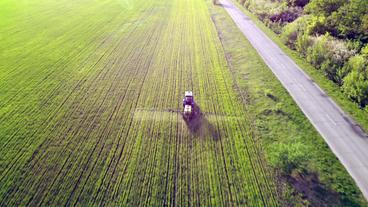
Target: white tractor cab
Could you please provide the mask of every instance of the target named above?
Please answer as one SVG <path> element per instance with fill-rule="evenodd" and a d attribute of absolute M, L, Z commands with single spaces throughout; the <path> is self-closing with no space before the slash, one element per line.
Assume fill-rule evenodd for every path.
<path fill-rule="evenodd" d="M 194 105 L 195 105 L 192 91 L 185 91 L 185 95 L 183 101 L 183 114 L 185 118 L 189 119 L 193 116 L 194 112 Z"/>

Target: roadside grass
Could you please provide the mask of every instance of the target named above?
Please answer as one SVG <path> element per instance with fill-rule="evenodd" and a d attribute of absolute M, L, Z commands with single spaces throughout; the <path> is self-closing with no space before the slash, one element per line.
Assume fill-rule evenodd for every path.
<path fill-rule="evenodd" d="M 285 205 L 300 206 L 300 205 L 343 206 L 365 206 L 367 203 L 352 179 L 345 169 L 329 148 L 322 138 L 301 111 L 291 97 L 240 31 L 224 9 L 220 6 L 209 6 L 212 18 L 217 28 L 230 69 L 233 75 L 235 85 L 233 86 L 241 94 L 245 94 L 247 97 L 246 105 L 257 129 L 266 157 L 273 155 L 275 145 L 280 144 L 300 143 L 305 146 L 308 150 L 305 155 L 308 159 L 306 169 L 299 169 L 299 172 L 295 171 L 291 175 L 279 177 L 281 192 L 285 198 Z M 294 190 L 302 193 L 298 196 L 291 192 L 290 185 L 293 185 Z M 328 85 L 332 90 L 334 86 L 325 81 L 324 83 Z M 287 182 L 289 187 L 281 187 Z M 315 173 L 317 173 L 317 178 L 312 179 Z M 304 182 L 308 180 L 315 180 L 312 182 Z M 324 78 L 317 74 L 317 78 Z M 297 60 L 301 62 L 302 58 Z"/>
<path fill-rule="evenodd" d="M 242 11 L 253 20 L 253 21 L 262 31 L 266 33 L 268 37 L 274 41 L 285 53 L 295 61 L 298 66 L 302 69 L 323 89 L 348 115 L 360 125 L 365 132 L 368 132 L 368 112 L 363 110 L 359 108 L 358 104 L 355 103 L 346 96 L 336 84 L 326 78 L 322 71 L 317 69 L 310 64 L 302 57 L 295 51 L 289 48 L 281 41 L 280 37 L 269 28 L 252 13 L 241 5 L 238 1 L 230 0 Z"/>

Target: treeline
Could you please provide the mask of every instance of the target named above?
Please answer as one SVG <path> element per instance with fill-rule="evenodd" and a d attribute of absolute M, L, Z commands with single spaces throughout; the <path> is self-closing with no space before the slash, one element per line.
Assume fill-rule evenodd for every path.
<path fill-rule="evenodd" d="M 327 78 L 331 80 L 341 87 L 342 91 L 362 108 L 368 111 L 368 4 L 368 0 L 275 0 L 239 0 L 243 5 L 260 18 L 264 23 L 281 36 L 282 41 L 291 48 L 299 52 L 310 63 L 318 69 L 323 71 Z"/>

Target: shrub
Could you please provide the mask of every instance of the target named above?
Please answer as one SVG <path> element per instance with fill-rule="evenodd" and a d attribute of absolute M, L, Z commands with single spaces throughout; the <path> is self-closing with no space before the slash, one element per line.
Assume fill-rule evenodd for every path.
<path fill-rule="evenodd" d="M 295 47 L 296 39 L 297 41 L 298 37 L 304 34 L 307 27 L 310 16 L 308 15 L 306 16 L 304 16 L 297 19 L 293 22 L 288 24 L 284 27 L 280 37 L 281 37 L 281 40 L 288 46 L 293 49 L 297 49 Z"/>
<path fill-rule="evenodd" d="M 324 26 L 325 18 L 322 16 L 318 17 L 310 15 L 307 15 L 300 17 L 293 22 L 285 26 L 281 35 L 281 38 L 283 42 L 293 49 L 296 49 L 304 55 L 306 55 L 306 51 L 307 47 L 311 46 L 311 40 L 308 36 L 312 34 L 324 34 L 325 30 Z"/>
<path fill-rule="evenodd" d="M 343 90 L 345 94 L 347 94 L 348 97 L 357 102 L 360 106 L 364 108 L 368 105 L 368 57 L 365 55 L 357 55 L 351 58 L 350 58 L 345 68 L 346 71 L 350 71 L 343 80 Z"/>
<path fill-rule="evenodd" d="M 344 65 L 348 60 L 348 59 L 354 55 L 355 55 L 355 50 L 352 50 L 348 48 L 347 44 L 343 41 L 335 39 L 331 37 L 328 41 L 327 44 L 327 48 L 329 49 L 330 53 L 328 53 L 327 59 L 325 63 L 322 64 L 321 68 L 325 73 L 327 77 L 340 85 L 342 84 L 342 80 L 344 77 L 345 70 L 343 69 L 342 69 Z"/>
<path fill-rule="evenodd" d="M 322 35 L 326 33 L 327 29 L 325 25 L 326 23 L 326 18 L 323 16 L 314 16 L 312 14 L 308 20 L 307 24 L 306 33 L 309 35 L 317 34 L 321 34 Z"/>
<path fill-rule="evenodd" d="M 313 41 L 313 40 L 309 35 L 305 34 L 298 36 L 295 46 L 297 51 L 303 55 L 304 57 L 305 55 L 306 57 L 308 48 L 312 47 L 314 42 Z"/>
<path fill-rule="evenodd" d="M 368 43 L 367 45 L 364 45 L 366 46 L 361 49 L 361 54 L 364 56 L 368 56 Z"/>
<path fill-rule="evenodd" d="M 345 63 L 349 58 L 355 54 L 355 51 L 348 48 L 345 42 L 336 39 L 332 37 L 327 33 L 325 35 L 312 38 L 312 46 L 308 48 L 306 56 L 308 61 L 316 67 L 322 70 L 329 79 L 341 85 L 342 83 L 342 75 L 346 73 L 346 69 L 342 69 Z M 344 73 L 340 73 L 339 70 L 345 71 Z M 298 46 L 299 49 L 302 46 Z M 303 40 L 298 40 L 301 42 Z"/>
<path fill-rule="evenodd" d="M 365 0 L 350 0 L 349 2 L 341 6 L 337 11 L 332 13 L 331 17 L 328 17 L 329 21 L 329 26 L 332 30 L 336 30 L 337 36 L 347 39 L 358 39 L 364 42 L 368 42 L 368 2 Z"/>
<path fill-rule="evenodd" d="M 311 47 L 307 48 L 306 57 L 308 62 L 310 62 L 310 63 L 318 68 L 320 68 L 324 61 L 326 61 L 329 51 L 327 47 L 328 35 L 325 35 L 321 36 L 315 37 L 311 39 L 312 41 L 313 42 Z"/>
<path fill-rule="evenodd" d="M 300 34 L 300 28 L 297 20 L 292 23 L 288 24 L 284 27 L 282 32 L 280 36 L 281 39 L 283 43 L 287 45 L 289 47 L 293 49 L 295 49 L 295 43 L 297 39 Z"/>
<path fill-rule="evenodd" d="M 357 51 L 361 51 L 362 52 L 364 48 L 363 49 L 364 45 L 362 44 L 363 43 L 357 40 L 349 40 L 345 42 L 346 46 L 351 50 Z"/>
<path fill-rule="evenodd" d="M 306 4 L 305 10 L 307 13 L 314 14 L 317 16 L 328 16 L 335 11 L 339 9 L 342 5 L 346 4 L 349 0 L 311 0 L 309 4 L 307 6 Z"/>

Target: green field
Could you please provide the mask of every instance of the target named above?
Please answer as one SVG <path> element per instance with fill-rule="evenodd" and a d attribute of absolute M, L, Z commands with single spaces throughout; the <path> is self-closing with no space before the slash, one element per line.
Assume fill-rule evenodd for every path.
<path fill-rule="evenodd" d="M 0 4 L 0 206 L 238 206 L 343 206 L 366 206 L 366 202 L 354 182 L 341 164 L 286 91 L 221 6 L 214 6 L 211 0 L 108 0 L 104 1 L 90 0 L 45 0 L 23 1 L 2 0 Z M 269 159 L 274 153 L 276 144 L 298 143 L 309 149 L 302 155 L 309 160 L 303 166 L 304 170 L 297 169 L 288 177 L 296 179 L 296 184 L 288 183 Z M 190 122 L 184 121 L 181 113 L 183 96 L 185 90 L 192 90 L 201 114 Z M 310 189 L 308 197 L 301 193 L 298 187 Z"/>
<path fill-rule="evenodd" d="M 274 179 L 274 175 L 266 163 L 256 131 L 246 107 L 244 98 L 234 86 L 234 79 L 229 69 L 218 33 L 211 19 L 207 2 L 196 0 L 170 0 L 138 1 L 128 0 L 93 1 L 82 0 L 74 1 L 60 0 L 15 1 L 6 0 L 0 2 L 0 158 L 0 206 L 37 205 L 125 205 L 138 206 L 187 205 L 220 206 L 237 205 L 260 206 L 278 206 L 280 198 Z M 181 100 L 185 90 L 193 90 L 196 101 L 204 115 L 196 126 L 188 125 L 177 110 L 181 110 Z"/>

